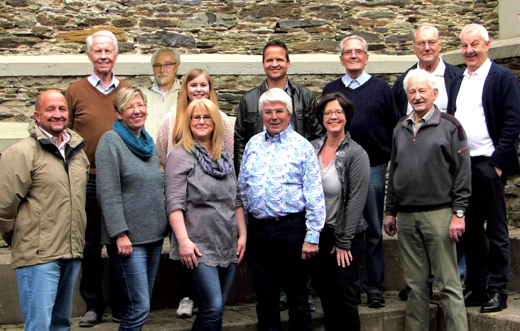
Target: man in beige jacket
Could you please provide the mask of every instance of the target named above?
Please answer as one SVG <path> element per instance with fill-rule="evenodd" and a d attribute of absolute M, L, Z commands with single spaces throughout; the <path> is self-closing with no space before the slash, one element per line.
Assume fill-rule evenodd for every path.
<path fill-rule="evenodd" d="M 70 330 L 73 291 L 78 277 L 84 245 L 84 238 L 86 223 L 85 205 L 86 187 L 89 169 L 89 162 L 83 150 L 83 139 L 73 131 L 65 128 L 68 121 L 68 107 L 64 97 L 58 90 L 48 90 L 39 95 L 36 102 L 35 120 L 29 124 L 29 136 L 2 153 L 0 162 L 0 235 L 11 247 L 13 266 L 16 270 L 20 308 L 24 319 L 25 331 Z"/>

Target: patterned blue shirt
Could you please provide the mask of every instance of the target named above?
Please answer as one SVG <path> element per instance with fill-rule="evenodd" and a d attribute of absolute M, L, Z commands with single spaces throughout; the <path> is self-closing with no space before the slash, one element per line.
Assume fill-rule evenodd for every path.
<path fill-rule="evenodd" d="M 271 138 L 265 130 L 251 138 L 247 145 L 243 156 L 238 183 L 240 196 L 246 210 L 256 218 L 261 219 L 274 217 L 306 211 L 306 219 L 307 233 L 304 241 L 315 244 L 319 244 L 319 235 L 324 225 L 326 216 L 325 203 L 318 160 L 311 144 L 290 127 Z"/>

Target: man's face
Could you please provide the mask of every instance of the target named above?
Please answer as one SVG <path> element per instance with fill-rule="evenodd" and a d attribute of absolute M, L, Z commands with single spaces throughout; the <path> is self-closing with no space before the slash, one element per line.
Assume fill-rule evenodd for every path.
<path fill-rule="evenodd" d="M 264 70 L 268 78 L 275 80 L 285 79 L 288 69 L 290 65 L 290 61 L 286 61 L 286 54 L 284 48 L 276 46 L 272 46 L 265 49 L 263 64 Z"/>
<path fill-rule="evenodd" d="M 94 68 L 94 72 L 98 77 L 109 74 L 111 73 L 117 59 L 118 54 L 115 51 L 112 39 L 106 36 L 95 36 L 92 41 L 92 48 L 91 52 L 87 53 L 89 59 L 93 64 Z"/>
<path fill-rule="evenodd" d="M 369 54 L 364 51 L 363 42 L 358 39 L 350 39 L 345 42 L 343 46 L 342 53 L 340 56 L 340 62 L 346 69 L 347 74 L 352 78 L 356 78 L 363 73 L 365 67 L 368 62 Z"/>
<path fill-rule="evenodd" d="M 157 83 L 161 89 L 169 89 L 173 85 L 179 66 L 176 62 L 174 54 L 169 51 L 165 51 L 158 53 L 154 61 L 153 68 L 154 76 Z"/>
<path fill-rule="evenodd" d="M 263 121 L 269 135 L 273 137 L 287 129 L 290 119 L 290 114 L 286 107 L 285 103 L 279 102 L 265 102 L 263 105 L 263 112 L 262 110 Z"/>
<path fill-rule="evenodd" d="M 412 107 L 415 112 L 422 114 L 424 114 L 430 110 L 433 106 L 435 100 L 436 100 L 438 93 L 437 89 L 431 89 L 428 78 L 423 76 L 414 76 L 416 77 L 411 77 L 408 83 L 408 100 Z"/>
<path fill-rule="evenodd" d="M 55 137 L 59 137 L 59 136 L 66 126 L 68 122 L 68 109 L 66 100 L 60 92 L 52 90 L 41 93 L 40 100 L 38 107 L 34 113 L 34 117 L 40 127 L 50 134 Z"/>
<path fill-rule="evenodd" d="M 438 62 L 442 44 L 438 38 L 437 33 L 432 29 L 427 29 L 419 31 L 416 35 L 415 42 L 413 46 L 414 53 L 418 58 L 421 65 L 424 66 L 434 64 Z"/>
<path fill-rule="evenodd" d="M 467 67 L 470 74 L 476 70 L 487 60 L 488 56 L 488 52 L 490 45 L 490 40 L 486 43 L 483 39 L 481 35 L 476 31 L 469 32 L 465 32 L 461 37 L 462 55 Z"/>

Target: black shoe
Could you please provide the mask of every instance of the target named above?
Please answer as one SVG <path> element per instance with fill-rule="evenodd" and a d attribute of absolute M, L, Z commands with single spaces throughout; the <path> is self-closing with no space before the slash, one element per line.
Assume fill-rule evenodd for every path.
<path fill-rule="evenodd" d="M 486 302 L 482 304 L 480 311 L 482 313 L 486 313 L 497 312 L 502 311 L 502 310 L 507 308 L 507 300 L 508 296 L 506 294 L 499 292 L 494 291 L 496 292 L 491 292 L 489 298 Z"/>
<path fill-rule="evenodd" d="M 98 315 L 96 312 L 92 311 L 88 311 L 84 316 L 79 322 L 79 326 L 82 327 L 93 327 L 99 323 L 101 322 L 102 316 Z"/>
<path fill-rule="evenodd" d="M 407 288 L 403 288 L 405 289 L 400 290 L 398 294 L 398 296 L 401 300 L 406 301 L 408 300 L 408 292 Z"/>
<path fill-rule="evenodd" d="M 367 293 L 367 304 L 369 308 L 378 308 L 385 307 L 385 300 L 382 294 L 380 293 L 374 292 L 372 293 Z"/>
<path fill-rule="evenodd" d="M 481 306 L 489 299 L 483 291 L 469 290 L 465 290 L 463 294 L 465 306 L 468 307 L 479 306 Z"/>

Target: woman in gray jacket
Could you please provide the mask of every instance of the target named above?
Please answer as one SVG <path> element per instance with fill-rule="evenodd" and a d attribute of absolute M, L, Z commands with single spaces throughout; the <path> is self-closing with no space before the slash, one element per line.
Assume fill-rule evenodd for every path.
<path fill-rule="evenodd" d="M 369 184 L 370 170 L 369 158 L 361 146 L 352 140 L 346 129 L 353 116 L 353 104 L 340 93 L 325 94 L 316 107 L 316 115 L 328 132 L 325 136 L 312 142 L 319 160 L 326 205 L 326 223 L 320 235 L 319 252 L 313 267 L 312 279 L 321 299 L 327 330 L 360 330 L 360 324 L 357 300 L 358 296 L 358 267 L 364 244 L 364 234 L 367 224 L 363 217 L 363 213 Z"/>
<path fill-rule="evenodd" d="M 153 141 L 144 128 L 147 113 L 145 96 L 137 87 L 127 87 L 120 90 L 116 95 L 113 102 L 118 118 L 113 125 L 113 129 L 102 136 L 96 150 L 97 176 L 96 180 L 98 201 L 103 215 L 102 244 L 106 244 L 112 264 L 116 270 L 121 291 L 125 295 L 119 330 L 141 330 L 148 316 L 152 291 L 159 264 L 163 241 L 168 232 L 168 223 L 165 208 L 163 188 L 164 183 Z"/>

